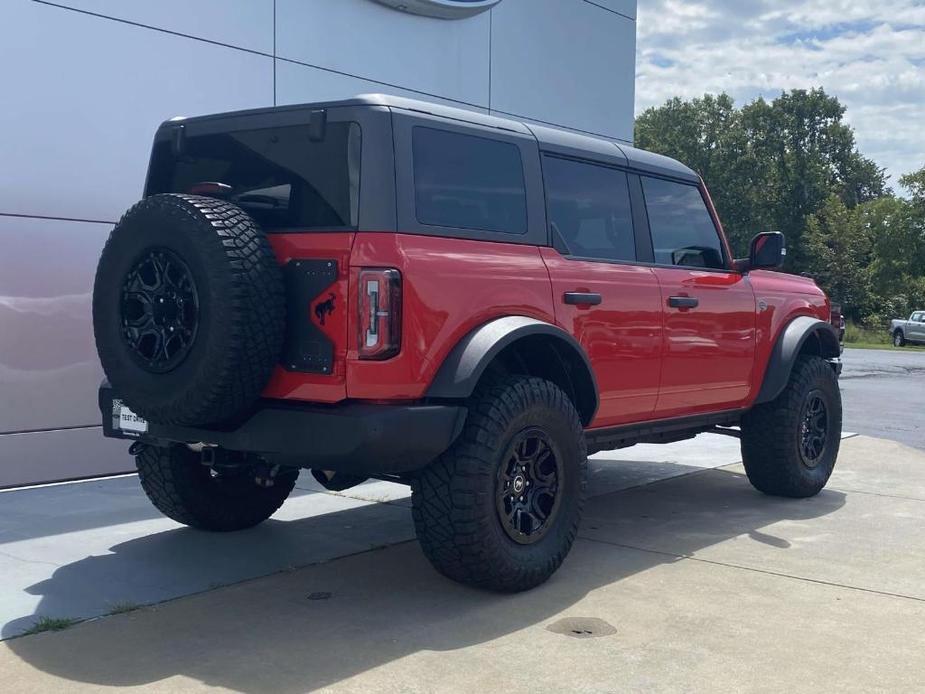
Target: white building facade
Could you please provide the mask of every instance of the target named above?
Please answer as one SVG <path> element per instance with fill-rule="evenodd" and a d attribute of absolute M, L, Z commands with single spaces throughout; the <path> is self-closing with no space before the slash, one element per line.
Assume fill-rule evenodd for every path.
<path fill-rule="evenodd" d="M 90 297 L 96 261 L 113 223 L 141 194 L 152 136 L 158 124 L 169 117 L 343 98 L 370 92 L 391 93 L 549 124 L 628 142 L 632 140 L 637 0 L 2 0 L 0 10 L 0 487 L 132 470 L 124 442 L 102 439 L 95 393 L 101 377 L 90 322 Z"/>

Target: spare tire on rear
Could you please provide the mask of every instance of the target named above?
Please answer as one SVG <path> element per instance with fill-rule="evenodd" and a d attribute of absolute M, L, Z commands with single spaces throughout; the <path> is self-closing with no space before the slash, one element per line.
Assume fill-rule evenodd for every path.
<path fill-rule="evenodd" d="M 163 194 L 146 198 L 132 207 L 114 228 L 102 252 L 95 279 L 93 298 L 93 323 L 98 353 L 105 373 L 117 395 L 138 415 L 155 422 L 180 425 L 203 425 L 221 422 L 247 411 L 265 387 L 281 353 L 284 338 L 285 300 L 281 270 L 267 239 L 255 222 L 238 206 L 221 200 L 193 195 Z"/>

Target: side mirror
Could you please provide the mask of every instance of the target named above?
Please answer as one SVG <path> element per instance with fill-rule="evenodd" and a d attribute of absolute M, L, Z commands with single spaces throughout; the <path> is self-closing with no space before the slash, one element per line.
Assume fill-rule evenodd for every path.
<path fill-rule="evenodd" d="M 786 257 L 785 235 L 780 232 L 764 232 L 755 236 L 751 243 L 747 269 L 776 269 L 782 266 Z"/>

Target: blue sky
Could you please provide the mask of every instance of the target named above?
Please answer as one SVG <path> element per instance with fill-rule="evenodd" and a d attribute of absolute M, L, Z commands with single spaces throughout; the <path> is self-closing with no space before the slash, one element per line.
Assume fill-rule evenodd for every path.
<path fill-rule="evenodd" d="M 821 86 L 847 106 L 846 120 L 854 127 L 860 151 L 887 169 L 892 187 L 898 188 L 897 178 L 925 166 L 925 0 L 893 0 L 883 3 L 842 0 L 639 0 L 636 111 L 641 111 L 677 95 L 685 98 L 726 91 L 740 104 L 760 96 L 772 98 L 784 90 Z"/>

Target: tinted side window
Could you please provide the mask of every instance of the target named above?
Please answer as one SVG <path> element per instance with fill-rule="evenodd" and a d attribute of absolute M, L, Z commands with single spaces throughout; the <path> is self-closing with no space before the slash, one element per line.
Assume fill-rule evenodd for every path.
<path fill-rule="evenodd" d="M 645 198 L 654 250 L 655 262 L 660 264 L 721 269 L 726 267 L 723 251 L 719 236 L 699 189 L 695 186 L 642 176 Z"/>
<path fill-rule="evenodd" d="M 637 260 L 627 178 L 624 172 L 602 166 L 546 156 L 543 161 L 543 170 L 546 189 L 547 215 L 550 225 L 566 245 L 571 255 L 587 258 L 629 261 Z"/>
<path fill-rule="evenodd" d="M 310 139 L 308 125 L 240 131 L 188 138 L 183 153 L 178 157 L 173 153 L 170 143 L 162 142 L 155 147 L 148 193 L 173 192 L 200 194 L 227 199 L 241 206 L 266 230 L 309 228 L 332 229 L 357 227 L 358 219 L 361 148 L 361 130 L 357 123 L 328 123 L 324 138 L 319 141 Z"/>
<path fill-rule="evenodd" d="M 519 147 L 511 143 L 425 127 L 414 127 L 412 141 L 416 216 L 420 224 L 521 234 L 527 232 L 527 207 L 523 165 Z"/>

